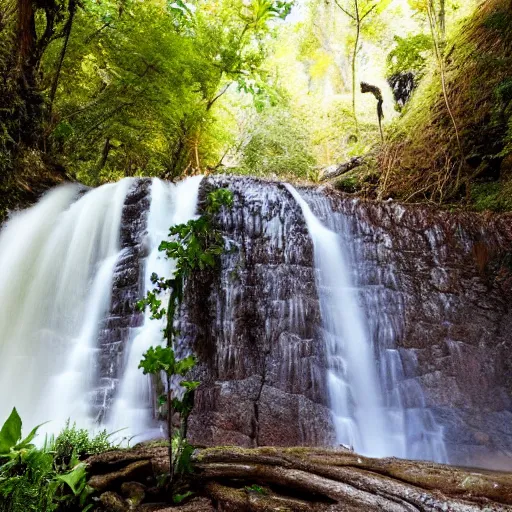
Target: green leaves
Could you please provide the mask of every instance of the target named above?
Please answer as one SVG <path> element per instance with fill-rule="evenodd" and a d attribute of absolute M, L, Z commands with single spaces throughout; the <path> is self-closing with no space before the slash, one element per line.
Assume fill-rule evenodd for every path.
<path fill-rule="evenodd" d="M 143 356 L 139 366 L 143 371 L 144 374 L 156 374 L 163 371 L 170 375 L 175 374 L 175 365 L 176 363 L 174 351 L 171 347 L 164 347 L 158 346 L 156 347 L 150 347 Z"/>
<path fill-rule="evenodd" d="M 207 204 L 206 208 L 208 213 L 213 214 L 218 213 L 223 206 L 231 208 L 233 204 L 233 193 L 229 189 L 223 188 L 219 188 L 209 193 L 207 197 Z"/>
<path fill-rule="evenodd" d="M 190 497 L 194 494 L 190 491 L 186 491 L 188 492 L 181 494 L 177 493 L 173 495 L 172 499 L 174 504 L 179 504 L 189 497 Z"/>
<path fill-rule="evenodd" d="M 17 442 L 21 439 L 22 421 L 15 407 L 13 409 L 9 417 L 4 424 L 0 432 L 0 456 L 8 456 L 12 448 L 16 446 Z"/>
<path fill-rule="evenodd" d="M 22 421 L 15 407 L 13 410 L 0 431 L 0 458 L 4 457 L 15 458 L 19 456 L 24 451 L 32 449 L 34 446 L 32 442 L 36 435 L 38 430 L 43 424 L 36 426 L 25 439 L 21 440 L 22 434 Z"/>
<path fill-rule="evenodd" d="M 22 440 L 22 421 L 15 407 L 0 431 L 0 509 L 15 512 L 52 512 L 56 510 L 78 510 L 86 512 L 94 506 L 89 499 L 93 491 L 87 484 L 86 464 L 78 461 L 78 455 L 82 455 L 79 438 L 85 436 L 90 446 L 95 443 L 98 450 L 87 449 L 87 453 L 99 453 L 100 443 L 102 452 L 111 446 L 107 441 L 108 435 L 104 432 L 99 433 L 91 442 L 88 438 L 89 434 L 85 429 L 78 430 L 69 428 L 69 423 L 54 442 L 52 438 L 46 440 L 42 448 L 35 447 L 32 443 L 40 426 L 34 428 L 27 437 Z"/>
<path fill-rule="evenodd" d="M 175 371 L 175 375 L 183 376 L 187 374 L 197 363 L 197 359 L 193 354 L 187 357 L 176 362 Z M 191 383 L 186 383 L 189 384 Z"/>
<path fill-rule="evenodd" d="M 394 46 L 387 57 L 387 75 L 391 76 L 398 73 L 411 71 L 418 73 L 423 72 L 427 58 L 433 49 L 433 45 L 431 37 L 425 34 L 416 34 L 403 38 L 399 36 L 394 36 Z"/>
<path fill-rule="evenodd" d="M 192 355 L 180 360 L 176 360 L 175 354 L 172 347 L 166 347 L 159 346 L 155 347 L 150 347 L 143 356 L 143 358 L 138 367 L 142 369 L 144 374 L 156 374 L 162 371 L 170 375 L 175 375 L 184 376 L 196 365 L 197 361 L 196 357 Z M 190 387 L 196 383 L 187 382 L 186 383 L 185 387 Z"/>
<path fill-rule="evenodd" d="M 87 484 L 87 478 L 86 467 L 87 467 L 85 463 L 79 463 L 70 471 L 61 475 L 56 476 L 57 480 L 64 482 L 71 490 L 75 496 L 80 495 L 84 490 Z"/>

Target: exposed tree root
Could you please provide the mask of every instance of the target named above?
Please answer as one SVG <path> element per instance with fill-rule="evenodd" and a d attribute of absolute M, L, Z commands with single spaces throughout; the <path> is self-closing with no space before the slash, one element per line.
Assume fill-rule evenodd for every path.
<path fill-rule="evenodd" d="M 475 511 L 512 511 L 512 474 L 465 469 L 424 462 L 407 461 L 396 459 L 369 459 L 348 451 L 310 448 L 270 448 L 246 449 L 227 447 L 201 450 L 195 456 L 195 472 L 188 483 L 196 494 L 209 499 L 213 510 L 232 511 L 323 511 L 387 511 L 391 512 L 426 511 L 470 512 Z M 154 475 L 145 475 L 146 486 L 164 469 L 165 448 L 142 448 L 136 450 L 106 454 L 89 459 L 92 485 L 102 479 L 101 491 L 105 491 L 109 465 L 113 473 L 111 492 L 119 492 L 119 475 L 123 469 L 123 455 L 127 466 L 135 467 L 135 461 L 151 460 Z M 148 510 L 146 503 L 140 510 Z M 101 471 L 103 476 L 99 477 L 96 471 Z"/>

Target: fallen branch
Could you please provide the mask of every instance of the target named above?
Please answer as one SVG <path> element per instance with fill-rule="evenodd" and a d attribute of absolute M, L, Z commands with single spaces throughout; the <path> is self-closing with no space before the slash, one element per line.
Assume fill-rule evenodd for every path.
<path fill-rule="evenodd" d="M 360 87 L 361 85 L 361 93 L 372 93 L 377 101 L 377 112 L 379 127 L 380 134 L 382 144 L 384 141 L 382 126 L 382 119 L 384 118 L 383 107 L 383 99 L 381 90 L 377 87 L 369 84 L 365 82 L 361 82 Z"/>
<path fill-rule="evenodd" d="M 340 176 L 360 166 L 364 163 L 364 157 L 352 157 L 349 161 L 344 163 L 337 166 L 332 166 L 324 170 L 322 175 L 320 179 L 323 181 L 329 180 Z"/>

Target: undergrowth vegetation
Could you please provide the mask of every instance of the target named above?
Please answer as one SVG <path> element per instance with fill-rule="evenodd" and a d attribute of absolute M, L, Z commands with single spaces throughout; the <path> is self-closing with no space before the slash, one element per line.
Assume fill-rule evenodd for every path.
<path fill-rule="evenodd" d="M 86 512 L 93 507 L 91 497 L 93 490 L 87 484 L 86 464 L 82 460 L 85 456 L 106 451 L 113 448 L 106 431 L 91 437 L 86 430 L 67 425 L 57 437 L 46 437 L 42 446 L 36 446 L 33 442 L 40 426 L 34 428 L 27 437 L 22 438 L 22 420 L 14 408 L 11 414 L 4 424 L 0 432 L 0 512 Z"/>
<path fill-rule="evenodd" d="M 382 173 L 379 184 L 380 197 L 395 197 L 406 200 L 426 200 L 440 203 L 463 202 L 477 209 L 506 210 L 512 208 L 512 73 L 512 13 L 509 2 L 502 0 L 490 0 L 481 4 L 474 14 L 463 22 L 448 41 L 444 50 L 444 73 L 447 101 L 443 95 L 441 74 L 433 61 L 403 115 L 390 130 L 390 139 L 381 152 L 379 165 Z"/>

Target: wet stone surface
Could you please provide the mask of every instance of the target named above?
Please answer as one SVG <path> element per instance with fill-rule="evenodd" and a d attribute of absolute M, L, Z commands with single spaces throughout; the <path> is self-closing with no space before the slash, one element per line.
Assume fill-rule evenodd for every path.
<path fill-rule="evenodd" d="M 512 281 L 511 277 L 512 225 L 510 216 L 485 217 L 477 214 L 442 212 L 423 206 L 367 202 L 337 195 L 327 190 L 300 191 L 327 226 L 345 237 L 361 304 L 379 364 L 378 371 L 390 405 L 399 404 L 405 411 L 405 421 L 431 430 L 442 429 L 449 462 L 509 468 L 512 451 L 511 372 L 512 366 Z M 203 382 L 191 420 L 192 440 L 205 444 L 278 445 L 324 444 L 333 442 L 333 429 L 327 405 L 325 348 L 319 328 L 321 323 L 311 243 L 300 210 L 280 184 L 242 178 L 208 178 L 202 187 L 227 186 L 235 193 L 235 206 L 219 218 L 219 224 L 234 251 L 223 257 L 221 274 L 189 283 L 189 293 L 183 317 L 183 342 L 205 356 L 197 375 Z"/>
<path fill-rule="evenodd" d="M 512 265 L 512 215 L 490 216 L 459 212 L 445 212 L 422 206 L 372 202 L 352 199 L 328 193 L 329 207 L 348 222 L 356 242 L 354 246 L 354 279 L 362 289 L 361 298 L 370 319 L 380 318 L 379 329 L 374 330 L 375 340 L 382 336 L 382 330 L 388 330 L 387 337 L 398 346 L 403 370 L 403 379 L 399 386 L 412 407 L 426 406 L 442 429 L 450 463 L 512 469 Z M 366 290 L 379 285 L 381 299 L 372 303 Z M 414 388 L 418 383 L 422 391 L 424 403 L 415 403 Z"/>
<path fill-rule="evenodd" d="M 342 235 L 352 263 L 352 274 L 375 353 L 381 383 L 390 405 L 404 409 L 406 421 L 432 431 L 441 427 L 450 463 L 510 468 L 512 449 L 512 218 L 507 215 L 487 217 L 477 214 L 442 212 L 423 206 L 367 202 L 323 190 L 300 191 L 317 216 L 331 229 Z M 315 281 L 312 244 L 300 208 L 282 184 L 248 178 L 206 177 L 201 187 L 201 198 L 213 187 L 229 187 L 235 195 L 234 207 L 216 219 L 230 247 L 218 272 L 197 274 L 188 282 L 180 321 L 182 353 L 193 349 L 201 360 L 195 376 L 203 383 L 197 393 L 195 409 L 190 419 L 189 439 L 196 444 L 256 446 L 275 445 L 329 445 L 335 442 L 325 377 L 328 366 L 321 329 L 320 306 Z M 106 409 L 115 391 L 122 364 L 129 328 L 140 325 L 142 318 L 132 307 L 142 293 L 141 267 L 144 254 L 145 219 L 149 206 L 149 181 L 142 180 L 131 190 L 123 212 L 122 244 L 125 251 L 117 266 L 110 312 L 102 330 L 96 407 L 99 416 Z"/>
<path fill-rule="evenodd" d="M 195 409 L 190 419 L 191 441 L 210 445 L 233 444 L 245 446 L 278 445 L 286 446 L 328 444 L 334 441 L 325 385 L 326 372 L 324 346 L 318 329 L 320 313 L 312 261 L 312 244 L 298 206 L 283 186 L 249 179 L 226 179 L 217 177 L 204 180 L 203 195 L 210 187 L 228 187 L 234 192 L 234 207 L 219 216 L 218 223 L 231 249 L 222 259 L 221 272 L 211 278 L 208 291 L 204 291 L 204 278 L 200 276 L 189 283 L 186 305 L 182 322 L 183 344 L 194 347 L 201 360 L 198 376 L 203 383 L 197 393 Z"/>

